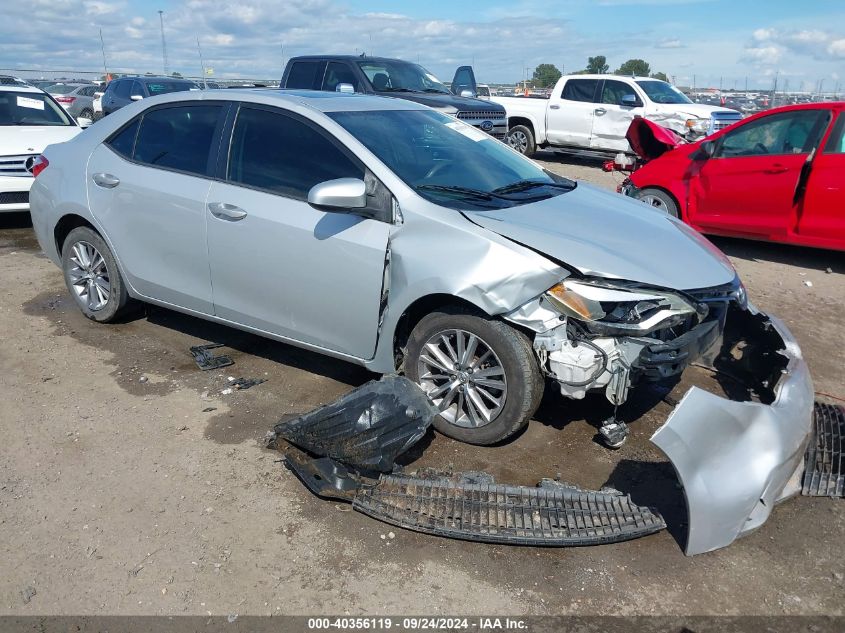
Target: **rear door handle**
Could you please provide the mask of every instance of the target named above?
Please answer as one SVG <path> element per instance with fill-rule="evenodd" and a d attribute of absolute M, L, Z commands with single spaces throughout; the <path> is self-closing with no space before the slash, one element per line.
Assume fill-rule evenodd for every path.
<path fill-rule="evenodd" d="M 549 108 L 555 110 L 560 109 L 560 106 L 556 104 L 552 104 L 554 105 L 550 105 Z"/>
<path fill-rule="evenodd" d="M 211 214 L 220 219 L 230 221 L 237 221 L 241 220 L 247 216 L 247 212 L 236 206 L 228 203 L 214 202 L 207 205 Z"/>
<path fill-rule="evenodd" d="M 117 186 L 120 182 L 119 178 L 113 175 L 106 173 L 94 173 L 92 177 L 93 182 L 99 186 L 105 188 L 113 188 Z"/>
<path fill-rule="evenodd" d="M 764 170 L 764 173 L 769 174 L 779 174 L 788 171 L 788 167 L 778 164 L 776 164 L 769 168 Z"/>
<path fill-rule="evenodd" d="M 594 112 L 595 114 L 601 116 L 605 114 L 606 114 L 607 110 L 603 108 L 598 108 L 594 110 Z"/>

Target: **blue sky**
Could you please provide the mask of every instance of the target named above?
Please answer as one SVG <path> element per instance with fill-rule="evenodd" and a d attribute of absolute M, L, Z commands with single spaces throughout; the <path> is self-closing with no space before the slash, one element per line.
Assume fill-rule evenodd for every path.
<path fill-rule="evenodd" d="M 296 54 L 366 52 L 418 61 L 447 81 L 458 64 L 474 63 L 481 82 L 517 81 L 539 63 L 549 62 L 569 72 L 583 68 L 589 55 L 605 54 L 612 70 L 631 57 L 646 59 L 654 71 L 664 71 L 682 85 L 744 87 L 747 76 L 750 87 L 770 88 L 776 74 L 780 88 L 811 90 L 822 80 L 828 91 L 845 84 L 845 1 L 815 0 L 808 2 L 729 0 L 519 0 L 476 3 L 435 0 L 405 2 L 382 0 L 238 0 L 234 3 L 217 0 L 34 0 L 6 5 L 0 33 L 0 66 L 7 68 L 63 68 L 95 71 L 102 68 L 98 29 L 103 28 L 108 67 L 121 71 L 161 72 L 163 66 L 157 9 L 164 10 L 170 70 L 198 75 L 197 37 L 207 65 L 220 77 L 279 77 L 284 59 Z"/>

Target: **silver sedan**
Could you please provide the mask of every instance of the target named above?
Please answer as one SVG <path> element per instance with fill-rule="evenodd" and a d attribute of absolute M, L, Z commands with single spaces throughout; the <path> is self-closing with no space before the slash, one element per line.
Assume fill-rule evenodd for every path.
<path fill-rule="evenodd" d="M 441 410 L 435 428 L 462 441 L 486 445 L 504 440 L 528 423 L 549 381 L 566 398 L 579 399 L 594 391 L 618 406 L 643 383 L 674 381 L 693 360 L 746 379 L 749 402 L 690 391 L 655 438 L 697 496 L 687 494 L 691 518 L 723 510 L 717 529 L 696 531 L 689 553 L 720 547 L 765 520 L 774 502 L 794 491 L 789 483 L 799 464 L 811 426 L 812 386 L 799 349 L 784 326 L 751 307 L 731 263 L 708 241 L 676 219 L 632 200 L 554 175 L 484 133 L 434 110 L 404 100 L 315 92 L 234 90 L 169 94 L 130 104 L 69 142 L 49 147 L 41 159 L 31 198 L 33 223 L 43 251 L 63 270 L 69 292 L 85 315 L 98 322 L 112 321 L 134 301 L 151 302 L 388 373 L 400 371 L 419 383 Z M 707 494 L 720 489 L 730 499 L 718 505 Z M 748 442 L 759 436 L 769 437 L 764 448 Z"/>

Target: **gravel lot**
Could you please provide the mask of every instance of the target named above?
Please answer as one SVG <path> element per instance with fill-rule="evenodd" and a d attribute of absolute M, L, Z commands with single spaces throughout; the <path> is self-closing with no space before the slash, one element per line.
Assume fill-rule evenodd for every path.
<path fill-rule="evenodd" d="M 622 544 L 563 550 L 494 546 L 445 540 L 391 528 L 337 504 L 315 498 L 278 462 L 279 454 L 263 448 L 260 439 L 282 416 L 311 410 L 373 377 L 360 368 L 158 308 L 125 323 L 104 326 L 85 320 L 68 298 L 59 271 L 39 253 L 26 215 L 0 215 L 0 435 L 0 607 L 6 614 L 231 614 L 404 613 L 431 614 L 843 614 L 845 503 L 800 497 L 778 507 L 763 528 L 726 549 L 688 559 L 681 551 L 679 528 Z M 467 447 L 433 434 L 422 442 L 418 464 L 489 470 L 501 481 L 531 484 L 560 472 L 564 479 L 590 488 L 608 484 L 631 491 L 635 502 L 654 504 L 676 525 L 684 520 L 683 501 L 671 468 L 647 439 L 670 411 L 665 403 L 637 416 L 629 443 L 613 454 L 592 441 L 598 423 L 608 412 L 602 397 L 571 404 L 549 393 L 529 429 L 504 447 Z M 734 261 L 757 305 L 782 317 L 800 340 L 819 391 L 843 399 L 845 272 L 844 254 L 718 238 L 716 242 Z M 190 345 L 213 340 L 229 344 L 236 364 L 220 372 L 199 372 L 187 352 Z M 612 188 L 617 181 L 590 162 L 543 153 L 540 161 L 559 173 Z M 267 382 L 247 391 L 222 396 L 227 376 L 266 378 Z M 684 383 L 707 378 L 689 370 Z"/>

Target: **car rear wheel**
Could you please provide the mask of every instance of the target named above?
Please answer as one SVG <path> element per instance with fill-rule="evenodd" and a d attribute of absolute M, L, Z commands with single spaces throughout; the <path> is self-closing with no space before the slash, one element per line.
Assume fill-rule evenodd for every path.
<path fill-rule="evenodd" d="M 677 218 L 680 218 L 678 207 L 673 198 L 668 194 L 661 190 L 653 188 L 647 188 L 642 190 L 637 194 L 637 198 L 641 201 L 654 207 L 660 209 Z"/>
<path fill-rule="evenodd" d="M 460 309 L 433 313 L 423 318 L 412 332 L 408 342 L 405 362 L 406 374 L 423 388 L 442 413 L 434 421 L 435 428 L 443 434 L 467 443 L 485 445 L 502 441 L 526 425 L 539 405 L 544 386 L 544 381 L 530 342 L 524 334 L 497 320 Z"/>
<path fill-rule="evenodd" d="M 93 120 L 94 114 L 92 110 L 87 108 L 86 108 L 81 111 L 80 116 L 81 117 L 83 118 L 87 118 Z"/>
<path fill-rule="evenodd" d="M 525 156 L 533 156 L 536 150 L 536 146 L 533 132 L 527 126 L 521 125 L 517 125 L 509 129 L 507 140 L 508 144 L 514 149 Z"/>
<path fill-rule="evenodd" d="M 99 234 L 87 227 L 78 227 L 69 233 L 62 247 L 62 267 L 66 285 L 76 304 L 87 318 L 100 322 L 109 322 L 118 317 L 131 303 L 115 260 L 108 246 Z"/>

